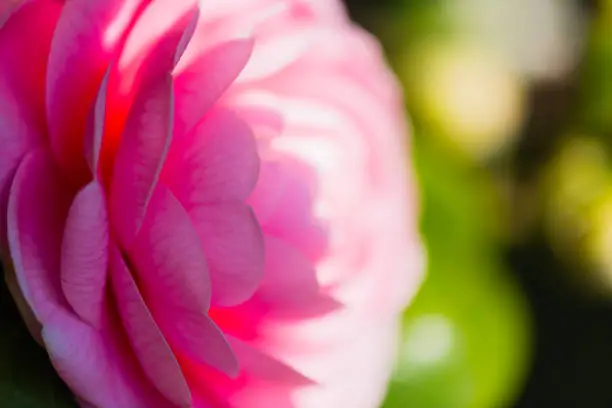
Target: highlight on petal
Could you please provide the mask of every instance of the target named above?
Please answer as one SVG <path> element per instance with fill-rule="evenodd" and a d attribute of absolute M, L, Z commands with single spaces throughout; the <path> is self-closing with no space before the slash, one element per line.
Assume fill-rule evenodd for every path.
<path fill-rule="evenodd" d="M 233 200 L 244 200 L 249 196 L 257 181 L 259 170 L 259 159 L 256 142 L 248 125 L 229 110 L 218 108 L 198 124 L 194 130 L 184 137 L 174 141 L 168 157 L 168 163 L 162 175 L 163 179 L 187 210 L 198 204 L 207 204 Z"/>
<path fill-rule="evenodd" d="M 72 177 L 83 178 L 87 168 L 83 153 L 83 134 L 86 127 L 87 115 L 103 77 L 132 20 L 148 2 L 147 0 L 72 0 L 64 2 L 61 15 L 57 23 L 48 57 L 48 63 L 46 97 L 47 117 L 52 149 L 62 168 L 70 171 Z M 111 25 L 115 34 L 109 38 L 104 34 Z"/>
<path fill-rule="evenodd" d="M 160 69 L 167 69 L 171 67 L 165 62 L 176 63 L 176 57 L 180 56 L 184 50 L 195 29 L 199 15 L 198 0 L 156 0 L 148 1 L 149 5 L 139 17 L 127 38 L 118 63 L 119 70 L 124 74 L 129 70 L 133 74 L 151 54 L 165 54 L 159 50 L 160 47 L 171 53 L 170 58 L 163 61 L 165 65 Z M 154 51 L 157 47 L 158 51 Z"/>
<path fill-rule="evenodd" d="M 96 328 L 100 327 L 104 305 L 108 265 L 109 228 L 104 192 L 101 185 L 94 180 L 77 194 L 68 214 L 61 251 L 61 283 L 64 294 L 69 304 L 79 317 Z"/>
<path fill-rule="evenodd" d="M 171 76 L 167 75 L 161 80 L 152 84 L 138 96 L 127 121 L 115 162 L 111 189 L 110 206 L 113 217 L 112 221 L 120 243 L 124 247 L 128 247 L 136 235 L 142 224 L 149 201 L 157 184 L 172 137 L 172 124 L 174 101 Z"/>
<path fill-rule="evenodd" d="M 178 66 L 175 74 L 176 104 L 176 112 L 175 135 L 182 136 L 191 131 L 193 128 L 234 81 L 248 62 L 253 48 L 253 41 L 249 39 L 239 39 L 222 43 L 205 52 L 192 63 L 187 66 Z"/>
<path fill-rule="evenodd" d="M 194 31 L 199 18 L 199 10 L 196 3 L 192 0 L 175 0 L 171 9 L 160 5 L 168 0 L 159 0 L 152 3 L 143 14 L 128 37 L 125 47 L 118 61 L 118 69 L 121 74 L 121 92 L 134 93 L 152 82 L 173 71 L 189 42 Z M 177 16 L 168 16 L 169 10 Z M 142 36 L 147 36 L 146 41 Z"/>
<path fill-rule="evenodd" d="M 20 289 L 37 319 L 44 325 L 46 321 L 58 308 L 67 307 L 66 301 L 62 293 L 60 281 L 60 260 L 62 236 L 72 197 L 72 193 L 66 189 L 52 160 L 44 150 L 40 149 L 28 154 L 23 160 L 16 173 L 11 190 L 8 206 L 8 234 L 10 251 Z"/>
<path fill-rule="evenodd" d="M 65 309 L 60 309 L 46 321 L 42 334 L 45 345 L 55 369 L 75 394 L 86 397 L 89 403 L 96 407 L 131 408 L 173 408 L 174 406 L 157 391 L 145 377 L 134 356 L 120 327 L 120 323 L 110 316 L 102 331 L 96 330 Z"/>
<path fill-rule="evenodd" d="M 257 289 L 264 272 L 265 251 L 263 237 L 258 222 L 249 206 L 241 202 L 226 202 L 218 205 L 196 206 L 190 212 L 190 216 L 193 221 L 203 246 L 209 269 L 212 288 L 212 304 L 218 306 L 231 306 L 241 303 L 250 298 Z"/>
<path fill-rule="evenodd" d="M 111 250 L 111 277 L 120 315 L 134 351 L 146 375 L 163 395 L 175 404 L 182 407 L 191 405 L 191 395 L 180 367 L 171 349 L 152 316 L 139 291 L 138 287 L 119 250 L 115 246 Z"/>

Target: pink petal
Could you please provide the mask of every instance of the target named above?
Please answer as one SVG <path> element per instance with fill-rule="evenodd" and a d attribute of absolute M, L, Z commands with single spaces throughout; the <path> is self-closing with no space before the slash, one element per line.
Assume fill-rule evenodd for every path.
<path fill-rule="evenodd" d="M 251 297 L 256 290 L 263 276 L 265 251 L 263 237 L 258 222 L 249 206 L 239 201 L 206 206 L 196 206 L 190 212 L 190 216 L 193 221 L 202 243 L 208 264 L 212 288 L 212 304 L 218 306 L 231 306 L 241 303 Z"/>
<path fill-rule="evenodd" d="M 144 224 L 131 249 L 129 255 L 135 267 L 137 278 L 146 300 L 159 325 L 167 336 L 172 347 L 194 358 L 212 365 L 222 371 L 229 373 L 236 372 L 237 362 L 221 333 L 207 315 L 210 302 L 210 283 L 206 261 L 200 240 L 186 212 L 167 189 L 159 185 L 152 199 Z"/>
<path fill-rule="evenodd" d="M 43 99 L 46 63 L 46 58 L 55 24 L 62 6 L 57 2 L 49 0 L 42 0 L 37 2 L 28 2 L 9 9 L 8 19 L 0 29 L 0 107 L 0 129 L 0 144 L 2 148 L 2 160 L 0 160 L 0 250 L 6 249 L 6 219 L 9 190 L 15 170 L 26 152 L 32 149 L 42 141 L 45 130 L 44 103 Z M 37 27 L 35 33 L 30 27 Z"/>
<path fill-rule="evenodd" d="M 63 3 L 62 13 L 57 23 L 48 57 L 47 85 L 46 94 L 47 116 L 52 148 L 62 167 L 70 171 L 73 176 L 86 174 L 86 164 L 83 154 L 83 136 L 86 126 L 87 112 L 95 98 L 97 90 L 111 60 L 121 42 L 133 18 L 148 1 L 144 0 L 74 0 Z"/>
<path fill-rule="evenodd" d="M 255 304 L 261 304 L 268 308 L 270 313 L 278 317 L 304 316 L 322 314 L 335 309 L 341 305 L 326 294 L 318 283 L 316 272 L 311 261 L 293 247 L 284 241 L 271 236 L 265 235 L 266 261 L 264 276 L 257 292 L 254 297 Z"/>
<path fill-rule="evenodd" d="M 58 309 L 67 305 L 61 290 L 60 279 L 60 258 L 62 237 L 72 195 L 65 187 L 52 160 L 43 149 L 39 149 L 28 154 L 23 160 L 17 171 L 10 194 L 8 209 L 8 235 L 11 255 L 20 289 L 31 307 L 37 319 L 44 325 L 46 319 Z"/>
<path fill-rule="evenodd" d="M 295 391 L 295 387 L 313 386 L 314 382 L 282 362 L 235 338 L 229 337 L 228 339 L 239 357 L 241 364 L 240 374 L 237 378 L 231 379 L 211 370 L 207 367 L 188 360 L 182 362 L 194 393 L 194 399 L 197 407 L 223 407 L 246 406 L 254 405 L 278 408 L 295 406 L 290 401 L 290 394 Z"/>
<path fill-rule="evenodd" d="M 170 76 L 166 76 L 161 80 L 156 82 L 139 94 L 127 122 L 116 159 L 111 189 L 110 205 L 113 216 L 113 223 L 122 246 L 127 248 L 137 233 L 144 219 L 146 210 L 158 180 L 172 137 L 173 97 L 172 80 Z"/>
<path fill-rule="evenodd" d="M 158 309 L 169 307 L 201 313 L 207 313 L 210 303 L 210 283 L 207 264 L 200 240 L 188 215 L 170 191 L 160 184 L 156 189 L 151 201 L 143 226 L 128 254 L 136 269 L 135 273 L 140 286 L 148 303 L 152 307 L 159 303 Z"/>
<path fill-rule="evenodd" d="M 102 149 L 102 155 L 111 159 L 103 161 L 101 172 L 106 180 L 113 172 L 112 163 L 128 126 L 134 125 L 135 109 L 142 109 L 143 93 L 148 95 L 162 83 L 172 82 L 170 75 L 192 34 L 198 17 L 198 10 L 191 0 L 176 0 L 175 7 L 163 9 L 164 0 L 160 0 L 152 3 L 139 18 L 129 36 L 110 81 L 105 125 L 106 129 Z M 168 121 L 164 126 L 153 126 L 160 129 L 156 132 L 166 134 L 165 125 L 170 128 L 166 137 L 170 138 L 174 114 L 162 113 L 162 118 L 157 119 Z M 184 6 L 190 6 L 181 13 L 174 15 Z M 137 224 L 140 220 L 132 218 Z M 172 102 L 170 109 L 175 108 Z M 165 11 L 165 15 L 160 13 Z"/>
<path fill-rule="evenodd" d="M 104 75 L 93 104 L 88 114 L 84 145 L 84 151 L 87 162 L 92 175 L 95 179 L 99 179 L 99 163 L 104 133 L 104 129 L 106 113 L 106 108 L 108 88 L 110 76 L 114 66 L 111 64 Z"/>
<path fill-rule="evenodd" d="M 175 407 L 154 389 L 151 384 L 144 376 L 128 345 L 119 322 L 111 319 L 102 332 L 94 329 L 64 309 L 59 309 L 47 320 L 42 333 L 46 348 L 57 371 L 73 392 L 96 407 L 131 408 L 171 408 Z"/>
<path fill-rule="evenodd" d="M 165 7 L 160 4 L 167 0 L 157 0 L 143 14 L 136 24 L 127 41 L 118 63 L 118 68 L 121 75 L 121 89 L 133 93 L 150 83 L 171 72 L 180 59 L 192 36 L 199 18 L 199 10 L 196 3 L 191 0 L 174 1 L 170 9 L 168 3 Z"/>
<path fill-rule="evenodd" d="M 314 381 L 306 377 L 291 367 L 243 341 L 234 337 L 228 336 L 228 340 L 239 359 L 243 372 L 250 376 L 255 377 L 261 380 L 268 381 L 273 383 L 298 387 L 302 386 L 313 385 Z"/>
<path fill-rule="evenodd" d="M 105 197 L 102 187 L 98 182 L 93 181 L 81 190 L 77 195 L 69 211 L 61 250 L 61 281 L 63 292 L 68 302 L 76 313 L 86 322 L 97 328 L 100 324 L 102 316 L 108 265 L 108 251 L 109 231 Z"/>
<path fill-rule="evenodd" d="M 231 377 L 237 375 L 239 368 L 239 362 L 222 332 L 208 315 L 188 310 L 177 310 L 170 307 L 162 308 L 161 304 L 157 304 L 152 311 L 173 348 L 180 352 L 183 356 L 191 361 L 205 364 Z"/>
<path fill-rule="evenodd" d="M 259 179 L 255 188 L 248 201 L 252 206 L 265 234 L 269 234 L 282 239 L 297 248 L 313 262 L 318 260 L 326 254 L 328 243 L 327 231 L 323 223 L 314 217 L 314 200 L 316 196 L 316 184 L 313 180 L 312 169 L 293 159 L 284 158 L 279 160 L 268 160 L 262 163 Z"/>
<path fill-rule="evenodd" d="M 182 136 L 189 132 L 200 120 L 219 98 L 222 94 L 234 81 L 247 63 L 253 48 L 252 40 L 244 39 L 242 40 L 234 40 L 223 43 L 207 51 L 191 64 L 184 69 L 180 69 L 176 76 L 175 86 L 176 92 L 176 112 L 175 135 Z"/>
<path fill-rule="evenodd" d="M 171 59 L 164 59 L 164 65 L 161 70 L 171 68 L 166 62 L 174 64 L 185 48 L 195 29 L 199 15 L 198 1 L 194 0 L 156 0 L 149 1 L 149 5 L 139 17 L 127 38 L 118 62 L 118 68 L 122 74 L 132 77 L 123 79 L 125 86 L 133 80 L 133 76 L 151 54 L 160 54 L 159 48 L 166 49 L 171 55 Z"/>
<path fill-rule="evenodd" d="M 196 205 L 246 199 L 252 190 L 257 180 L 259 167 L 259 160 L 256 143 L 249 126 L 230 111 L 223 109 L 216 109 L 185 137 L 177 140 L 173 143 L 166 167 L 162 176 L 164 180 L 187 210 Z"/>
<path fill-rule="evenodd" d="M 163 395 L 178 406 L 189 406 L 191 402 L 191 395 L 178 363 L 173 353 L 150 313 L 129 270 L 117 248 L 113 248 L 111 252 L 111 276 L 120 314 L 134 351 L 147 376 Z"/>
<path fill-rule="evenodd" d="M 254 134 L 257 141 L 260 145 L 268 142 L 277 137 L 282 135 L 285 125 L 283 116 L 275 109 L 255 104 L 243 104 L 237 105 L 232 101 L 232 109 L 236 112 L 239 117 L 249 124 Z"/>

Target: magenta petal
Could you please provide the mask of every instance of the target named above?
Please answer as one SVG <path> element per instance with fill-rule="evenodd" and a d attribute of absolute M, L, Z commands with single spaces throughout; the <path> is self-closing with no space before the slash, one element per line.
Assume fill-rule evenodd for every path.
<path fill-rule="evenodd" d="M 229 110 L 217 109 L 208 116 L 189 134 L 174 141 L 168 159 L 168 164 L 162 175 L 164 181 L 188 210 L 195 205 L 221 202 L 229 200 L 243 200 L 247 198 L 256 184 L 259 170 L 259 158 L 254 137 L 248 125 Z"/>
<path fill-rule="evenodd" d="M 28 2 L 11 9 L 7 20 L 0 30 L 0 107 L 0 130 L 0 146 L 2 146 L 2 158 L 0 162 L 0 250 L 6 249 L 6 212 L 10 185 L 16 169 L 26 152 L 33 149 L 43 138 L 45 126 L 44 121 L 44 89 L 46 59 L 54 27 L 62 6 L 54 1 L 41 0 L 36 2 Z M 36 27 L 35 32 L 31 27 Z"/>
<path fill-rule="evenodd" d="M 257 288 L 263 276 L 265 255 L 263 237 L 258 223 L 250 207 L 242 202 L 226 202 L 221 204 L 195 207 L 189 213 L 202 242 L 209 269 L 212 288 L 212 304 L 216 306 L 232 306 L 240 303 L 251 297 Z"/>
<path fill-rule="evenodd" d="M 191 405 L 191 394 L 180 367 L 173 353 L 150 313 L 129 270 L 117 248 L 112 248 L 111 253 L 111 276 L 120 314 L 127 333 L 135 353 L 149 379 L 164 396 L 177 405 L 182 407 Z"/>
<path fill-rule="evenodd" d="M 108 265 L 108 253 L 109 231 L 105 197 L 102 186 L 94 180 L 78 193 L 69 211 L 62 247 L 61 270 L 61 281 L 64 294 L 68 302 L 76 313 L 86 322 L 95 327 L 99 327 L 101 322 L 106 285 Z"/>
<path fill-rule="evenodd" d="M 206 261 L 200 240 L 189 217 L 180 204 L 166 188 L 158 186 L 150 204 L 148 213 L 142 228 L 134 243 L 129 255 L 135 267 L 137 279 L 149 306 L 172 346 L 194 358 L 207 363 L 224 372 L 231 373 L 236 371 L 237 362 L 223 335 L 207 315 L 210 299 L 210 284 Z"/>
<path fill-rule="evenodd" d="M 63 8 L 55 30 L 48 58 L 47 85 L 46 94 L 47 116 L 52 149 L 63 168 L 80 172 L 87 167 L 83 155 L 83 135 L 86 125 L 87 112 L 93 102 L 100 83 L 115 52 L 123 39 L 124 33 L 131 23 L 131 19 L 147 1 L 143 0 L 74 0 L 63 2 Z"/>
<path fill-rule="evenodd" d="M 172 408 L 176 406 L 170 403 L 155 390 L 144 376 L 127 345 L 120 326 L 114 327 L 119 322 L 109 322 L 110 326 L 101 332 L 88 325 L 66 310 L 60 309 L 46 322 L 42 333 L 46 348 L 57 371 L 73 392 L 96 407 L 131 408 Z"/>
<path fill-rule="evenodd" d="M 253 48 L 253 40 L 234 40 L 223 43 L 207 51 L 194 62 L 184 69 L 181 69 L 176 78 L 175 84 L 176 94 L 176 110 L 177 114 L 175 128 L 175 135 L 181 136 L 189 132 L 212 106 L 222 94 L 235 80 L 247 63 Z"/>
<path fill-rule="evenodd" d="M 198 313 L 207 313 L 210 303 L 210 280 L 206 261 L 200 240 L 188 215 L 180 204 L 168 189 L 159 184 L 151 200 L 143 226 L 129 252 L 129 257 L 136 269 L 135 273 L 140 287 L 144 292 L 144 297 L 150 305 L 158 310 L 168 307 L 177 310 L 186 310 Z"/>
<path fill-rule="evenodd" d="M 8 207 L 8 234 L 10 251 L 20 289 L 31 307 L 37 319 L 44 325 L 47 318 L 59 308 L 67 306 L 61 290 L 60 279 L 60 258 L 62 237 L 71 199 L 71 193 L 66 191 L 51 158 L 42 150 L 37 150 L 28 154 L 23 160 L 16 173 L 10 195 Z"/>
<path fill-rule="evenodd" d="M 110 205 L 113 216 L 113 224 L 122 247 L 128 247 L 137 233 L 144 219 L 147 206 L 155 188 L 160 173 L 162 169 L 172 136 L 173 96 L 172 80 L 171 76 L 166 76 L 161 80 L 154 83 L 139 94 L 128 118 L 116 159 L 111 189 Z"/>
<path fill-rule="evenodd" d="M 106 110 L 106 101 L 110 76 L 114 65 L 110 65 L 103 78 L 94 101 L 93 105 L 90 110 L 88 116 L 84 144 L 84 151 L 88 164 L 90 170 L 94 178 L 97 179 L 99 175 L 99 161 L 104 133 L 104 129 Z"/>
<path fill-rule="evenodd" d="M 222 332 L 206 313 L 199 313 L 188 310 L 173 310 L 170 306 L 163 309 L 152 309 L 156 319 L 162 328 L 173 348 L 192 361 L 206 364 L 232 377 L 238 374 L 239 363 L 233 351 Z"/>

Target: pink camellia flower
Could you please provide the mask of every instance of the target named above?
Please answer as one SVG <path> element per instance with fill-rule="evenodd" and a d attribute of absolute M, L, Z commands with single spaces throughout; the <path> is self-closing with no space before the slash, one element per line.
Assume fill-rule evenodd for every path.
<path fill-rule="evenodd" d="M 45 347 L 56 370 L 85 407 L 111 408 L 216 407 L 374 407 L 380 402 L 392 366 L 400 312 L 419 283 L 421 260 L 416 228 L 411 179 L 404 164 L 406 130 L 398 87 L 385 67 L 376 41 L 351 24 L 339 2 L 330 0 L 27 0 L 8 8 L 0 20 L 0 243 L 15 272 L 6 278 L 34 337 Z"/>

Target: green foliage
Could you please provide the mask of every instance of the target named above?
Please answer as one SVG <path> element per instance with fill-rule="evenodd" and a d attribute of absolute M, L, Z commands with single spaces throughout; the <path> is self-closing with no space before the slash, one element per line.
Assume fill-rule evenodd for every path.
<path fill-rule="evenodd" d="M 2 280 L 0 296 L 0 406 L 10 408 L 73 408 L 77 406 L 72 396 L 54 370 L 50 363 L 47 355 L 41 347 L 37 345 L 30 335 L 20 317 L 6 286 Z"/>

